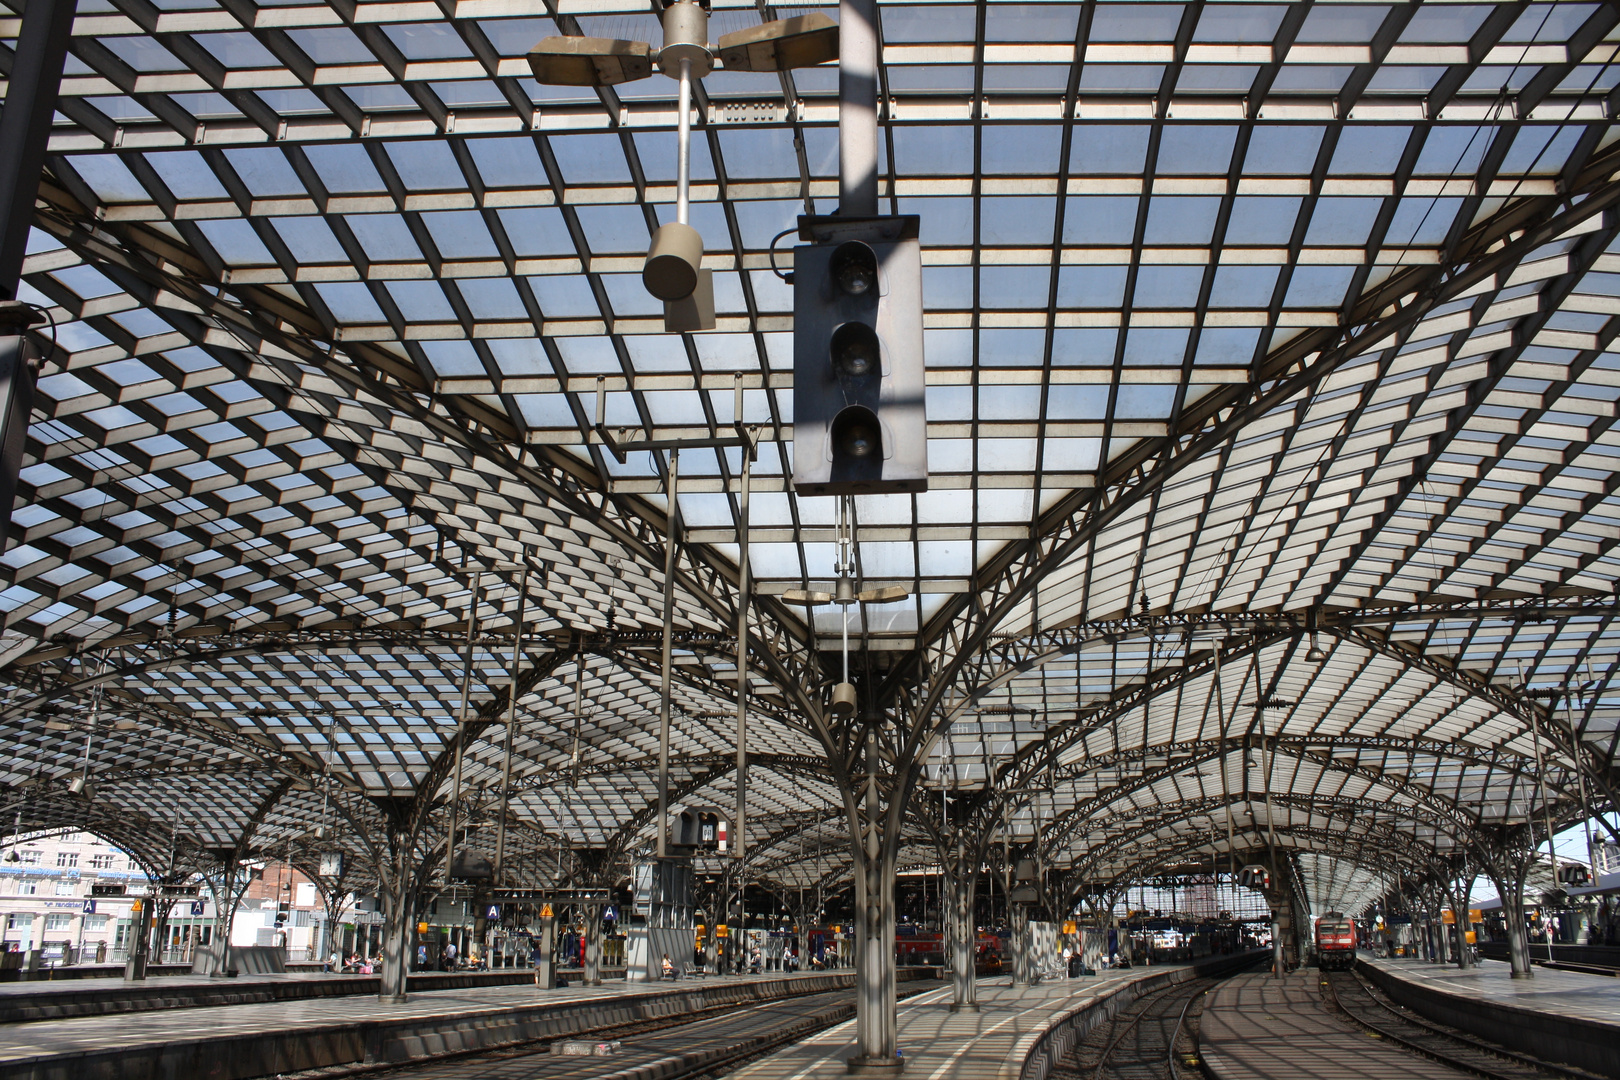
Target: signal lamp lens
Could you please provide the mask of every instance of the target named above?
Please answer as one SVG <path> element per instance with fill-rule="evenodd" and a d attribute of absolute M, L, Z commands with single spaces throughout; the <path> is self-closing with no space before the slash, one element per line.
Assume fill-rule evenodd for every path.
<path fill-rule="evenodd" d="M 875 418 L 867 409 L 845 411 L 856 414 L 840 418 L 840 422 L 835 427 L 833 437 L 836 456 L 852 459 L 866 459 L 880 452 L 881 444 L 881 432 Z"/>
<path fill-rule="evenodd" d="M 864 323 L 853 322 L 843 324 L 834 332 L 830 346 L 831 357 L 836 371 L 842 377 L 859 378 L 878 373 L 880 365 L 880 346 L 875 330 Z"/>
<path fill-rule="evenodd" d="M 847 295 L 859 297 L 875 290 L 877 283 L 877 260 L 875 252 L 866 244 L 858 241 L 849 241 L 839 246 L 834 252 L 830 261 L 830 269 L 837 286 Z"/>

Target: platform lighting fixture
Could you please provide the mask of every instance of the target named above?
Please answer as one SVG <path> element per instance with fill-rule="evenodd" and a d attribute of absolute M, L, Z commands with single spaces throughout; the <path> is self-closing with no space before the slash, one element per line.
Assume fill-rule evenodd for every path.
<path fill-rule="evenodd" d="M 1311 644 L 1306 654 L 1305 658 L 1308 663 L 1318 664 L 1327 660 L 1327 653 L 1321 646 L 1318 632 L 1312 631 Z"/>
<path fill-rule="evenodd" d="M 665 331 L 682 333 L 715 328 L 712 270 L 702 269 L 704 239 L 689 223 L 691 84 L 714 70 L 716 53 L 727 70 L 774 71 L 813 66 L 838 59 L 838 25 L 824 14 L 816 13 L 770 22 L 720 37 L 717 48 L 708 42 L 709 0 L 662 0 L 663 45 L 656 50 L 647 42 L 575 36 L 547 37 L 528 52 L 529 65 L 539 83 L 555 85 L 605 87 L 650 77 L 654 67 L 678 83 L 678 155 L 676 220 L 663 225 L 655 232 L 643 270 L 643 283 L 651 295 L 665 303 Z"/>

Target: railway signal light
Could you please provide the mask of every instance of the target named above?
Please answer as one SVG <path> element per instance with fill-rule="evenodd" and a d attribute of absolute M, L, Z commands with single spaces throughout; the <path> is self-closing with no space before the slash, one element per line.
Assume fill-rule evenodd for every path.
<path fill-rule="evenodd" d="M 1569 886 L 1580 887 L 1588 885 L 1591 879 L 1588 869 L 1584 866 L 1578 865 L 1569 865 L 1561 868 L 1558 876 L 1561 883 Z"/>
<path fill-rule="evenodd" d="M 726 824 L 721 812 L 714 809 L 703 808 L 680 811 L 675 824 L 673 847 L 707 850 L 725 850 Z"/>
<path fill-rule="evenodd" d="M 835 495 L 916 492 L 927 490 L 927 447 L 920 255 L 915 215 L 865 219 L 801 217 L 800 237 L 812 241 L 795 249 L 794 427 L 794 488 L 800 495 Z"/>

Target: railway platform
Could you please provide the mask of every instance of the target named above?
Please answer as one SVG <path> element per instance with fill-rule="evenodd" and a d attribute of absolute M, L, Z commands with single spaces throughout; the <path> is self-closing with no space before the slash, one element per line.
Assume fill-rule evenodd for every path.
<path fill-rule="evenodd" d="M 299 999 L 46 1020 L 0 1026 L 0 1080 L 149 1080 L 159 1077 L 207 1076 L 214 1080 L 236 1080 L 318 1068 L 400 1062 L 437 1053 L 476 1050 L 526 1039 L 562 1036 L 643 1019 L 761 1001 L 821 989 L 851 987 L 854 974 L 846 972 L 699 979 L 656 985 L 611 982 L 601 986 L 543 990 L 532 985 L 485 985 L 414 993 L 405 1003 L 384 1004 L 367 994 Z"/>
<path fill-rule="evenodd" d="M 1361 960 L 1357 967 L 1392 1000 L 1426 1018 L 1547 1061 L 1564 1062 L 1599 1075 L 1620 1077 L 1620 983 L 1613 977 L 1537 967 L 1534 979 L 1511 980 L 1506 964 L 1494 962 L 1466 970 L 1397 959 Z"/>
<path fill-rule="evenodd" d="M 978 1013 L 949 1011 L 952 994 L 949 984 L 901 1002 L 897 1011 L 898 1046 L 906 1060 L 905 1080 L 1044 1080 L 1087 1030 L 1145 993 L 1238 962 L 1241 958 L 1221 957 L 1204 962 L 1109 971 L 1081 979 L 1060 979 L 1015 989 L 1005 977 L 980 981 L 976 990 Z M 818 1033 L 733 1073 L 729 1080 L 839 1080 L 848 1076 L 845 1060 L 857 1053 L 853 1020 Z"/>
<path fill-rule="evenodd" d="M 380 990 L 380 979 L 375 976 L 300 971 L 226 979 L 201 975 L 175 975 L 147 981 L 100 978 L 66 981 L 15 982 L 0 984 L 0 1024 L 136 1013 L 166 1009 L 212 1007 L 375 994 Z M 408 993 L 470 989 L 489 986 L 532 985 L 532 969 L 508 969 L 488 971 L 414 973 L 408 976 Z"/>

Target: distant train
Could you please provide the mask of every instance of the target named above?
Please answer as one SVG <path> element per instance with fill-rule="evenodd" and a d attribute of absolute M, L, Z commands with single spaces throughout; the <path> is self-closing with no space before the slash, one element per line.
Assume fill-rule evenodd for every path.
<path fill-rule="evenodd" d="M 1338 912 L 1329 912 L 1318 920 L 1316 927 L 1316 945 L 1318 965 L 1321 970 L 1349 970 L 1354 966 L 1357 946 L 1357 927 L 1353 920 Z"/>

